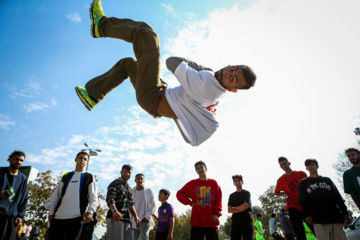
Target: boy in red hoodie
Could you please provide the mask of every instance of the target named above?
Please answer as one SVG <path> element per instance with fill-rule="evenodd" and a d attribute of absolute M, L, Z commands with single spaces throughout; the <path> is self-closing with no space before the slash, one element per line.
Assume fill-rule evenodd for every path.
<path fill-rule="evenodd" d="M 177 198 L 182 204 L 192 206 L 192 210 L 190 223 L 191 227 L 191 235 L 190 240 L 203 240 L 205 235 L 207 240 L 219 240 L 218 227 L 222 209 L 222 195 L 221 188 L 215 180 L 207 178 L 206 173 L 207 169 L 206 164 L 202 161 L 195 163 L 195 169 L 200 178 L 192 180 L 176 193 Z"/>

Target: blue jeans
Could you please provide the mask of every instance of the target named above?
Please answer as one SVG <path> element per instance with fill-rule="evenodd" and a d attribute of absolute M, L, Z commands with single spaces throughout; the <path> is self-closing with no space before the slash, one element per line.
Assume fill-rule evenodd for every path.
<path fill-rule="evenodd" d="M 131 230 L 133 230 L 134 240 L 149 240 L 150 224 L 150 222 L 141 222 L 141 224 L 139 228 L 135 228 Z"/>

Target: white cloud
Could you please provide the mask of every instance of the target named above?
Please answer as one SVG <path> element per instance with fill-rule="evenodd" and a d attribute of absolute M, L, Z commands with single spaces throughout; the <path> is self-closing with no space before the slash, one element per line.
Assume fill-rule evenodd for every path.
<path fill-rule="evenodd" d="M 8 89 L 10 92 L 10 97 L 14 99 L 16 99 L 19 97 L 32 98 L 40 94 L 41 87 L 39 82 L 34 80 L 34 78 L 36 77 L 32 76 L 27 79 L 27 81 L 22 85 L 16 84 L 12 87 L 5 85 Z"/>
<path fill-rule="evenodd" d="M 78 12 L 73 12 L 75 13 L 70 13 L 66 14 L 66 18 L 73 22 L 77 24 L 81 23 L 81 17 Z"/>
<path fill-rule="evenodd" d="M 40 102 L 29 103 L 24 106 L 24 108 L 28 114 L 29 113 L 35 111 L 45 111 L 45 113 L 48 109 L 57 105 L 57 103 L 55 99 L 50 99 L 50 103 Z"/>
<path fill-rule="evenodd" d="M 5 130 L 10 130 L 11 127 L 16 125 L 16 122 L 6 115 L 0 113 L 0 129 Z"/>

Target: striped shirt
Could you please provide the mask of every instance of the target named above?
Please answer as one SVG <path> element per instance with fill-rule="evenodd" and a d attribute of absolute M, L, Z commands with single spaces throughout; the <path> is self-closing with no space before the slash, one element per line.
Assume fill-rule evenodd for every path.
<path fill-rule="evenodd" d="M 108 205 L 115 204 L 117 210 L 121 213 L 122 217 L 121 221 L 130 222 L 130 207 L 134 205 L 133 196 L 133 191 L 132 189 L 127 182 L 126 182 L 120 177 L 112 182 L 108 187 L 107 195 L 106 197 L 106 201 Z M 111 209 L 110 208 L 107 214 L 107 218 L 112 218 L 113 216 Z"/>

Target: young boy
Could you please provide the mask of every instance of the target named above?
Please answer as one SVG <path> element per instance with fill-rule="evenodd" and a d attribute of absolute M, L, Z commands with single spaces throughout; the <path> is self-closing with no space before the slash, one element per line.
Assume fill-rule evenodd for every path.
<path fill-rule="evenodd" d="M 170 194 L 170 191 L 166 189 L 161 189 L 159 192 L 159 201 L 163 204 L 159 207 L 158 212 L 158 218 L 154 213 L 153 215 L 154 219 L 158 221 L 158 226 L 156 232 L 156 236 L 155 240 L 172 240 L 173 238 L 174 222 L 174 213 L 173 206 L 167 202 L 167 200 Z"/>
<path fill-rule="evenodd" d="M 136 91 L 136 97 L 139 105 L 153 117 L 158 118 L 162 116 L 174 119 L 185 141 L 196 147 L 208 139 L 216 130 L 219 125 L 214 116 L 215 112 L 215 106 L 219 103 L 219 99 L 228 91 L 235 92 L 239 89 L 248 89 L 254 86 L 256 80 L 256 76 L 252 69 L 246 65 L 228 66 L 214 73 L 211 69 L 178 57 L 172 57 L 166 60 L 167 67 L 179 81 L 181 85 L 171 89 L 167 89 L 167 85 L 160 77 L 160 41 L 156 32 L 145 22 L 138 22 L 128 19 L 106 18 L 100 0 L 94 0 L 90 8 L 92 36 L 95 38 L 108 37 L 119 39 L 132 43 L 136 59 L 130 58 L 121 59 L 114 67 L 104 74 L 89 81 L 84 88 L 80 87 L 75 88 L 80 99 L 89 111 L 103 100 L 107 94 L 120 85 L 128 76 Z"/>
<path fill-rule="evenodd" d="M 256 240 L 265 240 L 264 236 L 263 235 L 264 231 L 263 233 L 263 226 L 261 222 L 261 221 L 263 218 L 262 214 L 259 213 L 255 216 L 257 216 L 257 219 L 254 224 L 254 229 L 256 232 Z"/>
<path fill-rule="evenodd" d="M 347 239 L 343 225 L 344 221 L 348 224 L 350 224 L 350 219 L 348 215 L 347 207 L 345 206 L 344 201 L 335 185 L 330 178 L 321 176 L 317 173 L 319 168 L 317 160 L 313 159 L 307 159 L 305 162 L 306 169 L 310 172 L 310 177 L 301 180 L 299 187 L 299 202 L 302 206 L 307 224 L 313 225 L 317 239 L 320 240 L 348 240 Z"/>

